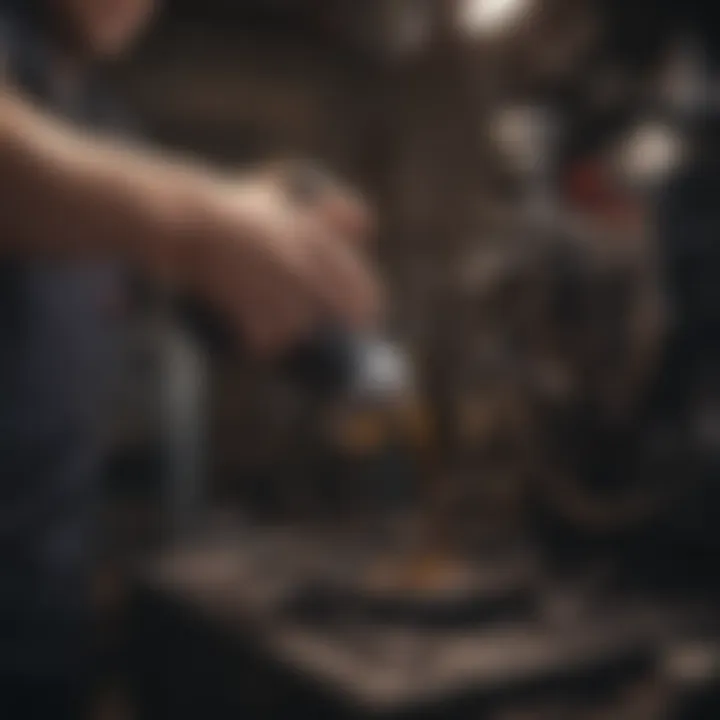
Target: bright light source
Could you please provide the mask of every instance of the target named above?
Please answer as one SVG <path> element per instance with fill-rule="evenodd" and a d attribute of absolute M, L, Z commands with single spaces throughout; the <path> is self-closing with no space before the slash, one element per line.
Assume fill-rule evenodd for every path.
<path fill-rule="evenodd" d="M 671 128 L 662 124 L 648 123 L 638 126 L 621 145 L 619 155 L 619 162 L 621 170 L 631 182 L 645 184 L 660 180 L 673 170 L 681 161 L 684 151 L 684 144 L 681 137 Z"/>
<path fill-rule="evenodd" d="M 528 12 L 530 8 L 531 0 L 460 0 L 459 19 L 461 29 L 471 35 L 495 35 L 505 32 Z"/>

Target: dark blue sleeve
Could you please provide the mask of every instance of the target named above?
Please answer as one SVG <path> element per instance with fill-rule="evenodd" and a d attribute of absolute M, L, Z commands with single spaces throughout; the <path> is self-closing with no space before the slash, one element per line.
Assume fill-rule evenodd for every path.
<path fill-rule="evenodd" d="M 13 35 L 12 28 L 12 24 L 4 4 L 0 2 L 0 80 L 4 82 L 6 80 Z"/>
<path fill-rule="evenodd" d="M 22 55 L 25 42 L 24 38 L 25 34 L 23 16 L 15 10 L 15 3 L 0 0 L 0 82 L 5 83 L 12 79 L 17 79 L 19 59 Z"/>

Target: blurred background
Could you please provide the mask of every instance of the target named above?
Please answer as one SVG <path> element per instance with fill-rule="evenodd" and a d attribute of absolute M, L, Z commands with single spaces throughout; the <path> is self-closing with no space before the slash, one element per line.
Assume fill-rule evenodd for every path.
<path fill-rule="evenodd" d="M 274 159 L 312 158 L 361 188 L 379 212 L 376 253 L 389 288 L 387 336 L 412 359 L 416 383 L 392 402 L 316 397 L 246 363 L 213 353 L 151 309 L 138 314 L 127 351 L 128 385 L 119 403 L 108 522 L 116 542 L 97 587 L 105 622 L 101 640 L 107 656 L 102 706 L 110 717 L 185 718 L 488 718 L 494 720 L 720 718 L 720 640 L 716 597 L 720 540 L 720 204 L 717 7 L 694 0 L 174 0 L 132 63 L 119 69 L 115 82 L 151 137 L 167 147 L 194 153 L 232 168 Z"/>

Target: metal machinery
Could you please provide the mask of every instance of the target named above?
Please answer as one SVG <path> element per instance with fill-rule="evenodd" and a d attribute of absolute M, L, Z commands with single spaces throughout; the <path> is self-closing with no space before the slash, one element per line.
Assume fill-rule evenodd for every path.
<path fill-rule="evenodd" d="M 647 539 L 666 529 L 686 491 L 687 438 L 652 411 L 669 337 L 657 248 L 647 222 L 655 178 L 678 158 L 666 136 L 648 172 L 645 128 L 661 103 L 655 87 L 656 61 L 627 65 L 606 4 L 586 2 L 404 2 L 332 3 L 299 12 L 316 53 L 300 52 L 295 67 L 316 68 L 308 89 L 283 106 L 287 86 L 268 70 L 266 85 L 206 69 L 214 80 L 204 91 L 208 124 L 193 137 L 181 121 L 169 137 L 217 152 L 217 138 L 230 138 L 239 122 L 262 147 L 278 145 L 266 134 L 297 111 L 297 128 L 287 131 L 293 151 L 321 157 L 365 186 L 381 210 L 380 256 L 394 291 L 388 333 L 413 357 L 417 383 L 390 403 L 339 397 L 323 403 L 267 383 L 218 375 L 213 402 L 226 408 L 226 442 L 215 432 L 215 469 L 231 477 L 258 471 L 282 531 L 207 514 L 203 532 L 188 535 L 145 569 L 134 611 L 138 693 L 152 718 L 210 716 L 296 717 L 299 706 L 315 717 L 493 717 L 584 718 L 598 702 L 587 686 L 616 701 L 606 715 L 644 720 L 690 716 L 684 699 L 716 684 L 717 648 L 710 638 L 715 620 L 704 604 L 628 593 L 621 567 L 647 567 Z M 663 109 L 664 124 L 684 148 L 689 130 Z M 224 100 L 239 78 L 249 86 L 244 102 Z M 169 93 L 177 108 L 190 109 L 188 85 Z M 148 103 L 153 94 L 149 71 L 137 91 Z M 160 103 L 160 125 L 170 123 L 169 104 Z M 273 426 L 277 432 L 271 443 L 253 442 Z"/>

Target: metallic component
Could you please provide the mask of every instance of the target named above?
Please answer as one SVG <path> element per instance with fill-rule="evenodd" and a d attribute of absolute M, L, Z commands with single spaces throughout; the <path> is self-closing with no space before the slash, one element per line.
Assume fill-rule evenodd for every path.
<path fill-rule="evenodd" d="M 163 494 L 167 529 L 173 537 L 183 536 L 192 531 L 198 518 L 202 515 L 207 493 L 207 471 L 206 440 L 208 371 L 202 351 L 178 326 L 165 317 L 159 320 L 160 346 L 164 370 L 161 376 L 161 412 L 162 444 L 164 461 Z"/>
<path fill-rule="evenodd" d="M 389 400 L 403 398 L 412 391 L 414 383 L 410 360 L 398 345 L 379 339 L 369 338 L 355 341 L 355 370 L 350 383 L 349 396 L 365 400 Z"/>

